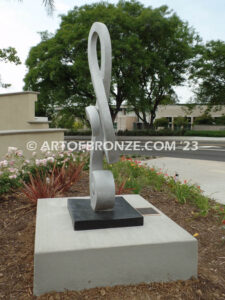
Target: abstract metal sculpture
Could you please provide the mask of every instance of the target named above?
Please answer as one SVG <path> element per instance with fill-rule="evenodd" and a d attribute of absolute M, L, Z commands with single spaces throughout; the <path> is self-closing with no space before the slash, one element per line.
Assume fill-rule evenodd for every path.
<path fill-rule="evenodd" d="M 108 163 L 113 163 L 118 161 L 119 155 L 115 149 L 108 150 L 103 147 L 99 150 L 96 146 L 102 142 L 102 146 L 106 142 L 114 143 L 116 139 L 108 103 L 110 91 L 111 75 L 111 42 L 109 33 L 107 27 L 102 23 L 97 22 L 92 25 L 89 35 L 88 42 L 88 59 L 91 76 L 94 89 L 97 101 L 95 106 L 90 106 L 86 107 L 86 114 L 91 126 L 92 132 L 92 145 L 93 145 L 90 156 L 90 174 L 89 179 L 90 191 L 91 205 L 94 211 L 113 210 L 115 199 L 115 185 L 113 175 L 110 171 L 103 169 L 103 159 L 105 154 Z M 97 53 L 97 43 L 98 37 L 100 41 L 101 57 L 101 67 L 99 67 Z"/>

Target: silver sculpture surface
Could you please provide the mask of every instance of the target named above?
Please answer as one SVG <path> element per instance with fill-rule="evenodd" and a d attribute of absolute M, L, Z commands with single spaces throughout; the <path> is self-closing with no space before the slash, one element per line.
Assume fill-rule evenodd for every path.
<path fill-rule="evenodd" d="M 112 62 L 111 55 L 111 42 L 109 32 L 106 26 L 102 23 L 97 22 L 93 24 L 89 33 L 88 44 L 88 59 L 91 76 L 96 98 L 96 105 L 86 107 L 86 114 L 91 126 L 92 132 L 92 145 L 94 149 L 92 149 L 90 155 L 90 172 L 89 179 L 90 191 L 91 205 L 94 211 L 113 210 L 115 199 L 115 185 L 113 175 L 111 171 L 105 170 L 103 168 L 103 159 L 105 154 L 108 163 L 113 163 L 118 161 L 119 155 L 115 149 L 109 150 L 105 149 L 95 149 L 98 142 L 103 144 L 107 142 L 114 143 L 116 139 L 108 103 L 110 91 L 111 75 Z M 99 67 L 97 53 L 97 43 L 98 37 L 100 42 L 101 56 L 101 67 Z"/>

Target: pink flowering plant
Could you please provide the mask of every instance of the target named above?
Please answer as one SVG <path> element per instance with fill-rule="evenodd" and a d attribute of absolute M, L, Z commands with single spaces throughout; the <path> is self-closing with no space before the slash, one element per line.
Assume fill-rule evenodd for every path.
<path fill-rule="evenodd" d="M 24 182 L 30 182 L 30 175 L 35 176 L 41 172 L 45 176 L 51 173 L 54 167 L 67 169 L 72 163 L 79 163 L 79 161 L 86 159 L 85 155 L 80 155 L 80 153 L 76 153 L 76 155 L 70 151 L 66 151 L 56 152 L 45 151 L 39 156 L 34 152 L 31 159 L 27 159 L 24 157 L 23 152 L 15 147 L 9 147 L 7 152 L 4 158 L 0 162 L 0 194 L 6 193 L 13 189 L 16 189 L 22 186 Z"/>

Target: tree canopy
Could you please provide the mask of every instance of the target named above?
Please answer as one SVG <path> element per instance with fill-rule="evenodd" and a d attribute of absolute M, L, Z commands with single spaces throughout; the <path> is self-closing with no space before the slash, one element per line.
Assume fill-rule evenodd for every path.
<path fill-rule="evenodd" d="M 88 105 L 95 103 L 95 98 L 89 71 L 87 57 L 87 44 L 88 34 L 92 24 L 97 21 L 105 23 L 109 30 L 112 42 L 112 78 L 110 104 L 113 120 L 120 109 L 122 103 L 127 103 L 143 121 L 147 127 L 152 125 L 158 105 L 166 103 L 166 99 L 171 99 L 175 96 L 174 87 L 182 84 L 185 79 L 185 75 L 195 54 L 194 49 L 199 39 L 193 30 L 165 5 L 158 8 L 144 7 L 141 3 L 134 1 L 120 1 L 115 5 L 104 2 L 76 7 L 66 15 L 62 17 L 60 27 L 54 35 L 44 32 L 40 43 L 31 49 L 26 62 L 28 69 L 25 79 L 25 90 L 31 89 L 40 92 L 38 104 L 39 113 L 49 113 L 57 106 L 64 107 L 77 116 L 84 117 L 84 108 Z M 147 118 L 147 113 L 151 113 L 151 119 Z"/>
<path fill-rule="evenodd" d="M 17 65 L 21 63 L 19 57 L 18 59 L 17 53 L 15 49 L 11 47 L 6 48 L 0 49 L 0 62 L 11 62 L 16 64 Z M 6 88 L 10 86 L 10 84 L 2 83 L 0 79 L 0 86 Z"/>
<path fill-rule="evenodd" d="M 213 105 L 225 105 L 225 42 L 219 40 L 217 41 L 211 41 L 202 46 L 198 56 L 193 66 L 192 71 L 192 77 L 196 83 L 198 83 L 196 90 L 195 89 L 197 102 L 200 102 L 208 105 L 209 107 Z"/>

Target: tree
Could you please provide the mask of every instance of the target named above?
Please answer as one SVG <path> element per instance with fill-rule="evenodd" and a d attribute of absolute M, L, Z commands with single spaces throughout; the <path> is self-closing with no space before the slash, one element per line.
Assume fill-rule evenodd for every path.
<path fill-rule="evenodd" d="M 189 28 L 187 23 L 181 21 L 176 14 L 171 13 L 166 6 L 153 10 L 146 10 L 140 19 L 139 32 L 141 43 L 142 54 L 138 61 L 139 67 L 136 62 L 136 69 L 134 74 L 136 78 L 132 79 L 134 83 L 129 91 L 129 97 L 128 101 L 133 104 L 133 108 L 138 116 L 143 122 L 146 128 L 152 127 L 156 115 L 156 111 L 159 104 L 166 104 L 165 97 L 176 98 L 174 87 L 181 85 L 186 79 L 186 75 L 190 67 L 192 60 L 195 56 L 197 47 L 200 39 L 193 30 Z M 148 116 L 150 113 L 150 120 Z"/>
<path fill-rule="evenodd" d="M 198 56 L 194 64 L 192 70 L 192 75 L 191 77 L 197 85 L 195 92 L 197 102 L 203 103 L 208 105 L 209 107 L 213 105 L 225 105 L 225 42 L 217 40 L 219 41 L 211 41 L 202 46 Z"/>
<path fill-rule="evenodd" d="M 183 128 L 187 128 L 188 126 L 188 121 L 187 117 L 177 116 L 179 117 L 174 118 L 174 124 L 175 128 L 179 128 L 177 129 Z"/>
<path fill-rule="evenodd" d="M 16 54 L 17 54 L 15 49 L 11 47 L 6 48 L 0 49 L 0 62 L 11 62 L 16 64 L 17 65 L 21 63 L 20 60 Z M 6 84 L 1 82 L 1 79 L 0 82 L 0 86 L 4 88 L 6 88 L 10 86 L 10 84 Z"/>
<path fill-rule="evenodd" d="M 115 5 L 103 2 L 74 8 L 66 16 L 62 16 L 60 27 L 53 37 L 46 33 L 42 34 L 42 41 L 30 51 L 26 64 L 28 69 L 25 79 L 25 90 L 32 89 L 40 92 L 39 101 L 39 113 L 51 113 L 55 106 L 70 108 L 70 112 L 80 117 L 84 117 L 84 108 L 88 105 L 95 103 L 95 98 L 89 72 L 87 57 L 87 44 L 88 34 L 93 22 L 97 21 L 105 23 L 109 30 L 112 42 L 112 73 L 111 96 L 109 102 L 113 120 L 115 118 L 121 106 L 125 102 L 134 109 L 136 113 L 146 125 L 152 125 L 155 117 L 155 113 L 159 104 L 164 103 L 166 98 L 172 99 L 174 94 L 173 86 L 181 84 L 184 80 L 184 75 L 194 54 L 193 47 L 198 38 L 192 30 L 165 6 L 155 9 L 144 7 L 141 3 L 134 1 L 120 1 Z M 150 124 L 147 118 L 147 113 L 151 114 Z"/>

